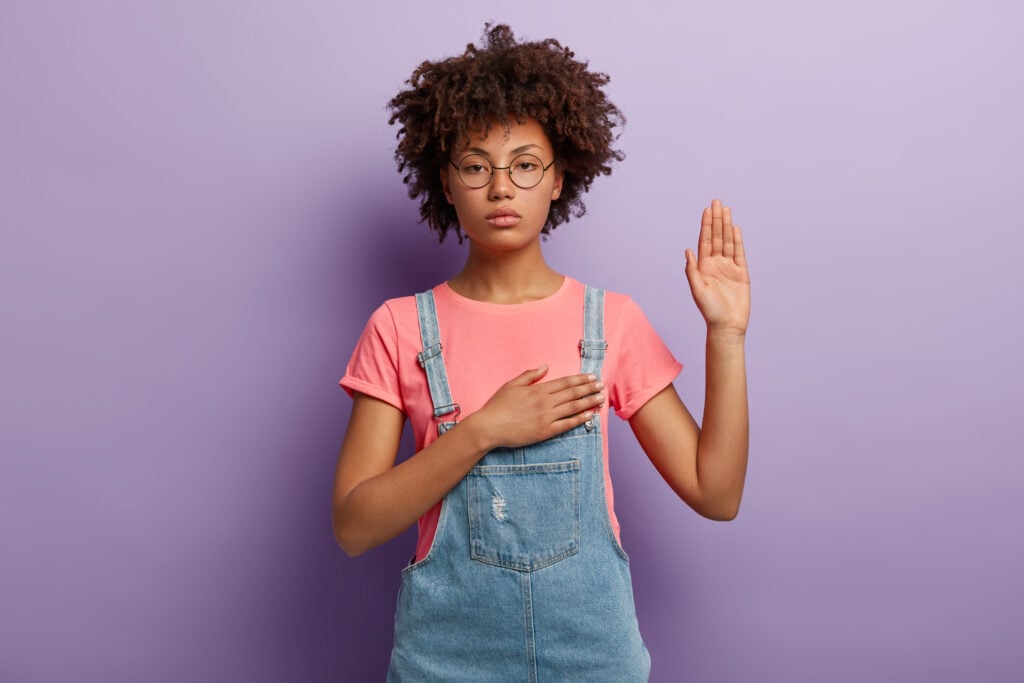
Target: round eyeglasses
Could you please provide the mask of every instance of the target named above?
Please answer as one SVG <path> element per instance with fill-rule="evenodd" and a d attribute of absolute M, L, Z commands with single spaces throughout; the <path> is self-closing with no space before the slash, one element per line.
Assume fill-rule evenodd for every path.
<path fill-rule="evenodd" d="M 531 154 L 522 154 L 513 158 L 509 166 L 503 167 L 493 166 L 484 156 L 477 154 L 471 154 L 466 156 L 457 164 L 449 159 L 449 163 L 457 169 L 461 180 L 469 189 L 478 189 L 490 184 L 494 170 L 508 170 L 511 182 L 521 189 L 529 189 L 539 184 L 543 178 L 545 172 L 554 164 L 554 160 L 545 166 L 539 158 Z"/>

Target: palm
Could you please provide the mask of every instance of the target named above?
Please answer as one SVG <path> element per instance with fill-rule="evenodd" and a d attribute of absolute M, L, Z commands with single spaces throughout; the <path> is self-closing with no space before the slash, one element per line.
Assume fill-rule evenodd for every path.
<path fill-rule="evenodd" d="M 703 211 L 697 257 L 690 250 L 686 250 L 686 273 L 694 299 L 709 328 L 744 334 L 748 323 L 750 307 L 750 282 L 741 234 L 738 226 L 732 225 L 731 210 L 717 199 Z"/>

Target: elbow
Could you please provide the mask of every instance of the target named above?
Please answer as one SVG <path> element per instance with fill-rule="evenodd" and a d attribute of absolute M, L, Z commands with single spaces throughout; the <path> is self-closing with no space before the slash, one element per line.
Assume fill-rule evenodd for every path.
<path fill-rule="evenodd" d="M 365 553 L 371 547 L 346 534 L 341 532 L 336 525 L 334 532 L 335 541 L 349 557 L 357 557 Z"/>
<path fill-rule="evenodd" d="M 345 543 L 341 541 L 337 541 L 339 545 L 349 558 L 356 558 L 366 552 L 369 548 L 362 546 L 354 545 L 350 543 Z"/>
<path fill-rule="evenodd" d="M 730 502 L 713 506 L 707 506 L 700 510 L 698 510 L 699 514 L 709 520 L 723 522 L 728 522 L 734 520 L 738 515 L 740 507 L 740 502 L 737 498 L 734 502 Z"/>
<path fill-rule="evenodd" d="M 356 557 L 361 555 L 371 548 L 359 532 L 358 525 L 352 524 L 351 513 L 346 510 L 346 498 L 335 491 L 331 504 L 331 520 L 334 539 L 338 546 L 350 557 Z"/>
<path fill-rule="evenodd" d="M 726 522 L 734 520 L 738 516 L 743 495 L 742 481 L 739 486 L 731 486 L 719 488 L 702 488 L 698 500 L 698 505 L 694 508 L 697 513 L 708 519 L 714 521 Z"/>
<path fill-rule="evenodd" d="M 717 511 L 713 513 L 703 514 L 706 518 L 714 521 L 727 522 L 734 520 L 738 514 L 738 509 L 732 509 L 734 510 L 722 511 Z"/>
<path fill-rule="evenodd" d="M 334 538 L 339 547 L 350 557 L 358 557 L 373 547 L 357 534 L 352 531 L 344 522 L 344 520 L 336 511 L 332 518 L 332 522 Z"/>

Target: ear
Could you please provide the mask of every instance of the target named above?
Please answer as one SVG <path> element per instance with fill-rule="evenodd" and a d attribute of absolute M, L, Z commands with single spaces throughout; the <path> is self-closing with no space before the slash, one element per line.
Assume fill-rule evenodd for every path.
<path fill-rule="evenodd" d="M 444 194 L 445 194 L 447 200 L 450 204 L 454 204 L 454 202 L 449 183 L 449 170 L 447 166 L 442 166 L 440 169 L 440 177 Z"/>
<path fill-rule="evenodd" d="M 551 200 L 553 201 L 559 198 L 562 190 L 564 179 L 564 172 L 556 163 L 555 169 L 554 184 L 552 190 Z"/>

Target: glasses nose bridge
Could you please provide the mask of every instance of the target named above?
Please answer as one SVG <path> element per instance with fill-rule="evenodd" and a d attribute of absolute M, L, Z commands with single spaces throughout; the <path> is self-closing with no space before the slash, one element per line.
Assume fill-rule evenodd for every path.
<path fill-rule="evenodd" d="M 491 165 L 491 176 L 489 180 L 490 184 L 494 182 L 495 175 L 497 171 L 506 171 L 509 181 L 514 185 L 518 186 L 515 181 L 513 176 L 512 169 L 513 166 L 510 163 L 510 165 L 503 167 Z"/>
<path fill-rule="evenodd" d="M 512 164 L 504 167 L 493 165 L 489 165 L 491 170 L 487 184 L 483 187 L 493 187 L 497 184 L 500 188 L 501 182 L 504 178 L 499 179 L 498 171 L 505 171 L 507 174 L 507 182 L 515 188 L 523 189 L 516 183 L 512 173 Z"/>

